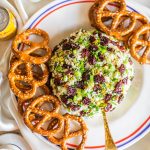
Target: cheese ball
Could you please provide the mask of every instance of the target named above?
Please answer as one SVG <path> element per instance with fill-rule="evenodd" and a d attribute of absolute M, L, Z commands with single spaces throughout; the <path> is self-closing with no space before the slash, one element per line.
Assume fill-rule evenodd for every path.
<path fill-rule="evenodd" d="M 125 49 L 121 42 L 99 31 L 95 30 L 88 31 L 82 29 L 72 34 L 67 38 L 61 41 L 60 44 L 55 47 L 50 61 L 49 66 L 51 74 L 50 84 L 53 90 L 54 95 L 56 95 L 70 114 L 73 114 L 79 116 L 85 116 L 87 117 L 92 116 L 99 112 L 101 109 L 105 109 L 106 112 L 114 109 L 124 98 L 131 84 L 131 82 L 134 76 L 134 72 L 133 63 L 128 49 Z"/>

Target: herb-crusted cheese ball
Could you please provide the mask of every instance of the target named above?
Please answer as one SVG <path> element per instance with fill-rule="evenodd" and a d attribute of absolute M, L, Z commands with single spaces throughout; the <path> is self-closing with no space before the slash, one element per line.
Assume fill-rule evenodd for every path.
<path fill-rule="evenodd" d="M 116 106 L 122 100 L 126 94 L 131 84 L 134 74 L 133 64 L 131 60 L 129 52 L 117 41 L 112 37 L 107 36 L 107 35 L 96 30 L 88 31 L 82 29 L 77 32 L 72 34 L 68 38 L 64 39 L 61 43 L 54 48 L 53 54 L 50 63 L 50 71 L 52 75 L 50 83 L 52 87 L 54 93 L 62 102 L 62 103 L 69 112 L 76 115 L 87 116 L 92 116 L 96 113 L 99 112 L 100 108 L 104 108 L 107 111 L 113 110 Z"/>

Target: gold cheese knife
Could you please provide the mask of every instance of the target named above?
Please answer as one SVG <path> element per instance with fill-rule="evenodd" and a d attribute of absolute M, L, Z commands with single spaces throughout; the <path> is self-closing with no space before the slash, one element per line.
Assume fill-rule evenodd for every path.
<path fill-rule="evenodd" d="M 117 150 L 117 148 L 115 144 L 111 135 L 108 123 L 105 111 L 106 110 L 102 109 L 103 120 L 104 122 L 105 136 L 105 150 Z"/>

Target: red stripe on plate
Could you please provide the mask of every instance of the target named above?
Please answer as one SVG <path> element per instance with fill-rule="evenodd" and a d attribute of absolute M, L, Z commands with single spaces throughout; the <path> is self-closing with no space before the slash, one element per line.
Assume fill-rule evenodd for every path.
<path fill-rule="evenodd" d="M 128 136 L 114 143 L 116 143 L 117 144 L 122 142 L 126 140 L 127 139 L 128 139 L 134 135 L 138 132 L 144 127 L 146 123 L 148 123 L 149 120 L 150 122 L 150 117 L 148 117 L 137 129 Z M 105 145 L 101 145 L 99 146 L 85 146 L 86 149 L 90 149 L 103 148 L 105 147 Z M 77 145 L 73 144 L 67 143 L 67 145 L 73 147 L 77 147 Z"/>
<path fill-rule="evenodd" d="M 74 4 L 83 3 L 92 2 L 93 4 L 93 0 L 92 1 L 88 0 L 90 1 L 84 1 L 74 2 L 67 4 L 61 6 L 51 11 L 41 18 L 33 27 L 34 28 L 43 20 L 49 15 L 54 12 L 66 6 L 68 6 Z"/>

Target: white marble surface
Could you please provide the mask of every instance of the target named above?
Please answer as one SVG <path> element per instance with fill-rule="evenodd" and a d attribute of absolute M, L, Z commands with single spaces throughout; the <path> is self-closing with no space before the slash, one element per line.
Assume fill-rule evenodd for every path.
<path fill-rule="evenodd" d="M 30 17 L 38 10 L 48 3 L 52 1 L 54 0 L 42 0 L 39 2 L 38 3 L 34 3 L 29 0 L 21 0 L 26 11 L 29 17 Z M 150 150 L 150 132 L 149 134 L 145 136 L 145 137 L 135 144 L 127 149 L 125 150 Z M 150 8 L 150 0 L 135 0 L 135 1 L 140 3 Z M 9 0 L 12 2 L 13 4 L 13 0 Z"/>

